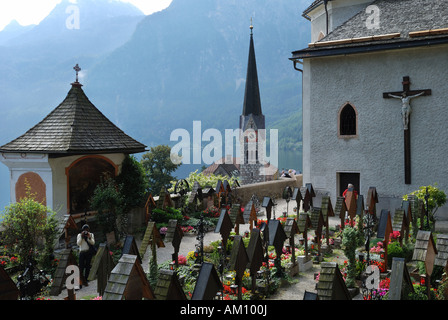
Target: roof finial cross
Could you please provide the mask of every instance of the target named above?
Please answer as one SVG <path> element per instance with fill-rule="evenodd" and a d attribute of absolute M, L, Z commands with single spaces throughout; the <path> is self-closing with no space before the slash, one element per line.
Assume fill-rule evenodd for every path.
<path fill-rule="evenodd" d="M 81 69 L 77 63 L 76 66 L 73 68 L 76 72 L 76 84 L 78 81 L 78 72 L 82 70 Z"/>
<path fill-rule="evenodd" d="M 253 30 L 252 32 L 253 28 L 253 20 L 251 16 L 251 20 L 250 18 L 251 22 L 250 27 L 251 32 L 251 36 L 253 34 Z"/>

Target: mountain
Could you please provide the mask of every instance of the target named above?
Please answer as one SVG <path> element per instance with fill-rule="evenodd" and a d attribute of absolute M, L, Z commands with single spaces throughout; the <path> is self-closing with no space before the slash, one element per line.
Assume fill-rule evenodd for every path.
<path fill-rule="evenodd" d="M 107 117 L 132 137 L 147 145 L 170 144 L 170 133 L 177 128 L 183 128 L 191 132 L 194 120 L 201 120 L 202 132 L 210 127 L 220 130 L 237 128 L 242 109 L 249 45 L 249 25 L 252 18 L 262 109 L 266 117 L 266 127 L 279 129 L 280 148 L 296 149 L 301 143 L 301 73 L 294 70 L 290 57 L 292 51 L 305 47 L 309 41 L 309 23 L 301 17 L 301 11 L 309 5 L 310 0 L 174 0 L 167 9 L 147 16 L 130 4 L 114 0 L 78 0 L 76 4 L 63 0 L 40 24 L 0 42 L 0 132 L 0 146 L 19 136 L 38 122 L 63 101 L 75 77 L 73 66 L 78 63 L 81 67 L 80 81 L 87 96 Z M 73 16 L 78 11 L 79 28 L 69 28 Z M 0 180 L 9 180 L 4 168 L 0 168 Z M 8 186 L 0 185 L 0 192 L 8 194 Z M 1 31 L 0 39 L 7 33 Z"/>
<path fill-rule="evenodd" d="M 108 108 L 108 115 L 128 133 L 143 140 L 146 145 L 153 145 L 169 142 L 170 134 L 175 128 L 184 128 L 191 132 L 193 120 L 201 120 L 203 128 L 229 129 L 238 127 L 243 101 L 249 43 L 249 33 L 250 17 L 253 17 L 255 46 L 263 112 L 266 116 L 267 125 L 300 112 L 300 86 L 301 74 L 293 69 L 292 62 L 288 60 L 291 51 L 304 46 L 309 33 L 307 23 L 298 15 L 305 1 L 287 0 L 174 0 L 166 10 L 146 17 L 139 25 L 129 41 L 89 69 L 85 84 L 86 89 L 95 93 L 95 99 Z"/>
<path fill-rule="evenodd" d="M 35 25 L 22 26 L 16 20 L 12 20 L 0 33 L 0 46 L 5 44 L 12 39 L 13 39 L 32 29 Z"/>

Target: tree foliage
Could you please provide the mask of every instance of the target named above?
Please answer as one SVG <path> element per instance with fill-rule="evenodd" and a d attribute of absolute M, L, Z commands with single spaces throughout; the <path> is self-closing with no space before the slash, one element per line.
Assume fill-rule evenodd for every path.
<path fill-rule="evenodd" d="M 36 195 L 31 193 L 31 187 L 26 183 L 26 195 L 18 201 L 7 206 L 3 213 L 3 220 L 2 224 L 5 229 L 3 233 L 5 244 L 11 247 L 17 255 L 22 264 L 27 264 L 30 259 L 35 259 L 35 254 L 38 249 L 43 249 L 44 253 L 48 251 L 53 252 L 50 250 L 44 250 L 50 248 L 53 248 L 55 238 L 57 223 L 54 212 L 43 204 L 35 200 Z"/>
<path fill-rule="evenodd" d="M 172 181 L 176 179 L 171 175 L 182 163 L 176 164 L 172 162 L 170 156 L 171 152 L 171 148 L 167 145 L 160 145 L 155 147 L 151 147 L 149 152 L 145 153 L 142 157 L 141 163 L 145 171 L 146 176 L 148 180 L 148 190 L 151 194 L 155 195 L 159 194 L 162 187 L 166 187 L 170 185 Z"/>
<path fill-rule="evenodd" d="M 127 155 L 123 161 L 120 174 L 114 179 L 119 187 L 120 185 L 120 190 L 123 197 L 123 211 L 127 213 L 134 208 L 143 206 L 146 198 L 147 181 L 145 175 L 145 171 L 141 163 L 133 156 Z"/>

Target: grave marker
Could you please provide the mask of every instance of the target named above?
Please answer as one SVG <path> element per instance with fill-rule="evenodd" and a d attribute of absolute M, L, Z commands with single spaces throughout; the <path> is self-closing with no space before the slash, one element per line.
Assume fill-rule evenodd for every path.
<path fill-rule="evenodd" d="M 136 255 L 123 254 L 118 263 L 111 272 L 109 279 L 102 298 L 104 300 L 139 300 L 146 299 L 151 300 L 155 299 L 155 294 L 152 289 L 140 263 Z"/>
<path fill-rule="evenodd" d="M 127 235 L 124 241 L 122 251 L 122 255 L 126 254 L 129 255 L 136 255 L 139 261 L 139 263 L 142 263 L 142 258 L 140 254 L 135 240 L 133 236 L 131 235 Z"/>
<path fill-rule="evenodd" d="M 378 195 L 375 187 L 369 187 L 369 188 L 366 201 L 367 203 L 367 209 L 370 214 L 375 214 L 376 216 L 376 203 L 378 203 L 379 202 L 378 197 Z"/>
<path fill-rule="evenodd" d="M 311 220 L 309 216 L 306 212 L 301 212 L 299 215 L 298 219 L 297 224 L 299 231 L 299 232 L 303 234 L 304 242 L 305 259 L 307 262 L 309 258 L 308 255 L 308 244 L 307 237 L 308 229 L 312 229 L 312 225 Z"/>
<path fill-rule="evenodd" d="M 321 269 L 317 286 L 317 293 L 320 300 L 351 300 L 351 296 L 347 288 L 344 280 L 336 262 L 321 262 Z"/>
<path fill-rule="evenodd" d="M 392 227 L 392 223 L 390 213 L 387 209 L 382 209 L 378 226 L 377 234 L 377 238 L 381 238 L 383 239 L 384 255 L 384 259 L 387 263 L 387 245 L 389 242 L 390 234 L 393 230 Z"/>
<path fill-rule="evenodd" d="M 58 228 L 60 234 L 64 233 L 65 246 L 65 250 L 69 248 L 70 238 L 69 231 L 70 229 L 77 230 L 78 230 L 77 224 L 76 223 L 72 215 L 64 215 L 62 220 Z"/>
<path fill-rule="evenodd" d="M 16 285 L 5 270 L 0 265 L 0 300 L 18 300 L 20 294 L 19 290 Z"/>
<path fill-rule="evenodd" d="M 150 193 L 147 200 L 145 204 L 145 223 L 149 223 L 148 222 L 150 219 L 152 214 L 152 210 L 157 207 L 157 205 L 151 193 Z"/>
<path fill-rule="evenodd" d="M 356 195 L 352 189 L 349 189 L 349 192 L 348 190 L 345 197 L 345 201 L 349 218 L 352 224 L 356 215 L 357 209 L 357 202 Z"/>
<path fill-rule="evenodd" d="M 394 215 L 393 219 L 392 226 L 393 231 L 399 231 L 400 235 L 399 240 L 401 246 L 404 239 L 402 238 L 407 239 L 409 234 L 409 227 L 408 222 L 405 215 L 405 211 L 402 209 L 396 209 Z"/>
<path fill-rule="evenodd" d="M 252 233 L 252 229 L 256 226 L 257 216 L 255 206 L 252 200 L 248 202 L 243 213 L 244 220 L 246 224 L 249 223 L 249 228 Z"/>
<path fill-rule="evenodd" d="M 150 244 L 155 244 L 159 247 L 165 247 L 161 236 L 158 230 L 157 230 L 155 222 L 150 222 L 148 223 L 143 239 L 141 243 L 139 251 L 139 254 L 142 258 L 145 255 L 147 248 Z"/>
<path fill-rule="evenodd" d="M 168 207 L 174 207 L 174 204 L 172 200 L 169 191 L 168 193 L 164 187 L 162 187 L 159 196 L 159 198 L 157 202 L 157 208 L 165 210 L 167 206 Z"/>
<path fill-rule="evenodd" d="M 301 187 L 300 190 L 302 196 L 303 204 L 303 209 L 306 213 L 307 212 L 313 207 L 313 197 L 315 197 L 316 196 L 312 185 L 311 183 L 307 183 L 306 182 L 305 187 Z"/>
<path fill-rule="evenodd" d="M 436 257 L 435 260 L 434 265 L 443 267 L 448 272 L 447 268 L 448 252 L 448 235 L 446 234 L 438 234 L 437 237 L 436 247 L 438 252 Z"/>
<path fill-rule="evenodd" d="M 329 221 L 328 217 L 332 217 L 335 216 L 331 201 L 330 196 L 324 196 L 322 197 L 321 210 L 324 222 L 324 225 L 326 229 L 326 243 L 328 247 L 329 245 Z"/>
<path fill-rule="evenodd" d="M 294 242 L 295 235 L 299 233 L 299 229 L 297 224 L 294 218 L 287 218 L 284 229 L 286 235 L 290 242 L 291 258 L 291 260 L 292 266 L 290 275 L 293 276 L 298 273 L 298 270 L 296 270 L 297 264 L 295 253 L 295 240 Z"/>
<path fill-rule="evenodd" d="M 337 197 L 337 200 L 335 206 L 335 215 L 340 217 L 341 229 L 342 230 L 344 229 L 345 223 L 345 217 L 347 210 L 345 199 L 342 197 Z"/>
<path fill-rule="evenodd" d="M 181 228 L 176 219 L 170 219 L 168 223 L 167 231 L 165 237 L 165 241 L 170 242 L 171 242 L 174 249 L 174 252 L 172 256 L 173 261 L 175 261 L 175 266 L 178 267 L 178 253 L 180 248 L 180 244 L 183 237 L 183 232 Z"/>
<path fill-rule="evenodd" d="M 293 194 L 291 198 L 291 200 L 296 201 L 297 219 L 300 211 L 300 209 L 301 201 L 303 200 L 302 197 L 302 195 L 299 188 L 297 187 L 296 186 L 293 190 Z"/>
<path fill-rule="evenodd" d="M 433 239 L 431 231 L 419 230 L 417 234 L 413 255 L 412 260 L 423 261 L 425 265 L 426 275 L 426 280 L 428 299 L 430 299 L 430 276 L 432 273 L 435 261 L 435 258 L 438 253 Z"/>
<path fill-rule="evenodd" d="M 412 281 L 409 273 L 405 263 L 405 258 L 393 257 L 392 260 L 392 268 L 391 272 L 389 289 L 388 298 L 390 300 L 402 300 L 406 296 L 408 292 L 414 292 Z"/>
<path fill-rule="evenodd" d="M 236 272 L 235 279 L 235 283 L 238 287 L 238 299 L 241 300 L 242 298 L 242 292 L 241 288 L 242 284 L 242 278 L 245 270 L 249 261 L 249 259 L 241 236 L 238 235 L 234 237 L 234 241 L 230 261 L 230 270 L 234 270 Z"/>
<path fill-rule="evenodd" d="M 110 275 L 112 271 L 115 266 L 111 255 L 107 243 L 100 244 L 97 252 L 93 260 L 92 266 L 88 278 L 89 281 L 93 281 L 97 277 L 97 291 L 99 296 L 103 296 Z"/>
<path fill-rule="evenodd" d="M 274 205 L 274 204 L 271 198 L 269 197 L 263 197 L 262 207 L 264 207 L 266 211 L 267 220 L 270 220 L 271 218 L 271 214 L 272 208 Z"/>
<path fill-rule="evenodd" d="M 321 256 L 321 245 L 322 229 L 324 225 L 324 222 L 321 210 L 321 208 L 317 207 L 313 207 L 311 211 L 310 219 L 312 224 L 312 229 L 314 229 L 315 235 L 315 240 L 317 243 L 318 248 L 318 252 L 317 256 L 319 262 L 319 260 Z"/>
<path fill-rule="evenodd" d="M 249 261 L 247 268 L 250 270 L 250 274 L 252 279 L 252 291 L 255 292 L 256 284 L 256 276 L 258 271 L 262 265 L 263 261 L 263 245 L 259 228 L 254 228 L 251 234 L 250 239 L 247 250 L 247 253 Z"/>
<path fill-rule="evenodd" d="M 160 269 L 159 272 L 159 276 L 156 287 L 154 290 L 155 295 L 157 300 L 185 300 L 187 299 L 181 285 L 176 271 Z"/>
<path fill-rule="evenodd" d="M 65 249 L 61 252 L 61 256 L 57 267 L 55 271 L 52 285 L 50 291 L 50 296 L 55 296 L 59 295 L 62 291 L 63 287 L 67 278 L 66 270 L 67 266 L 72 265 L 78 266 L 77 260 L 74 255 L 71 249 Z M 80 281 L 81 284 L 81 278 Z"/>
<path fill-rule="evenodd" d="M 243 213 L 241 210 L 240 204 L 232 204 L 232 206 L 230 212 L 230 216 L 233 227 L 234 226 L 235 232 L 238 236 L 239 232 L 239 225 L 245 223 Z"/>
<path fill-rule="evenodd" d="M 197 281 L 192 295 L 191 300 L 213 300 L 216 296 L 217 292 L 223 290 L 223 286 L 215 269 L 213 263 L 203 262 L 201 267 Z"/>
<path fill-rule="evenodd" d="M 223 208 L 222 207 L 219 219 L 215 228 L 215 233 L 220 233 L 222 238 L 222 247 L 225 253 L 225 249 L 227 246 L 227 241 L 233 226 L 229 215 L 227 212 L 227 209 Z"/>

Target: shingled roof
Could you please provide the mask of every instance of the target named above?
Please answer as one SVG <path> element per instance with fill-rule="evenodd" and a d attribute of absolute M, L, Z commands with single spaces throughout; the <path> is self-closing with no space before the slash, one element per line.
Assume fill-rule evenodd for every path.
<path fill-rule="evenodd" d="M 366 28 L 366 22 L 371 14 L 364 9 L 337 27 L 319 41 L 309 44 L 308 48 L 293 52 L 292 60 L 312 57 L 376 51 L 381 50 L 406 48 L 436 44 L 448 43 L 448 7 L 443 1 L 433 0 L 379 0 L 366 3 L 366 8 L 369 4 L 377 6 L 380 11 L 380 17 L 379 28 Z M 324 2 L 319 0 L 314 2 L 304 12 L 305 17 L 310 11 Z"/>
<path fill-rule="evenodd" d="M 75 82 L 62 103 L 58 106 L 40 122 L 21 136 L 10 142 L 0 147 L 0 152 L 9 153 L 42 153 L 68 155 L 73 154 L 98 153 L 137 153 L 145 151 L 146 146 L 127 135 L 102 114 L 89 100 L 82 89 L 79 83 Z"/>

